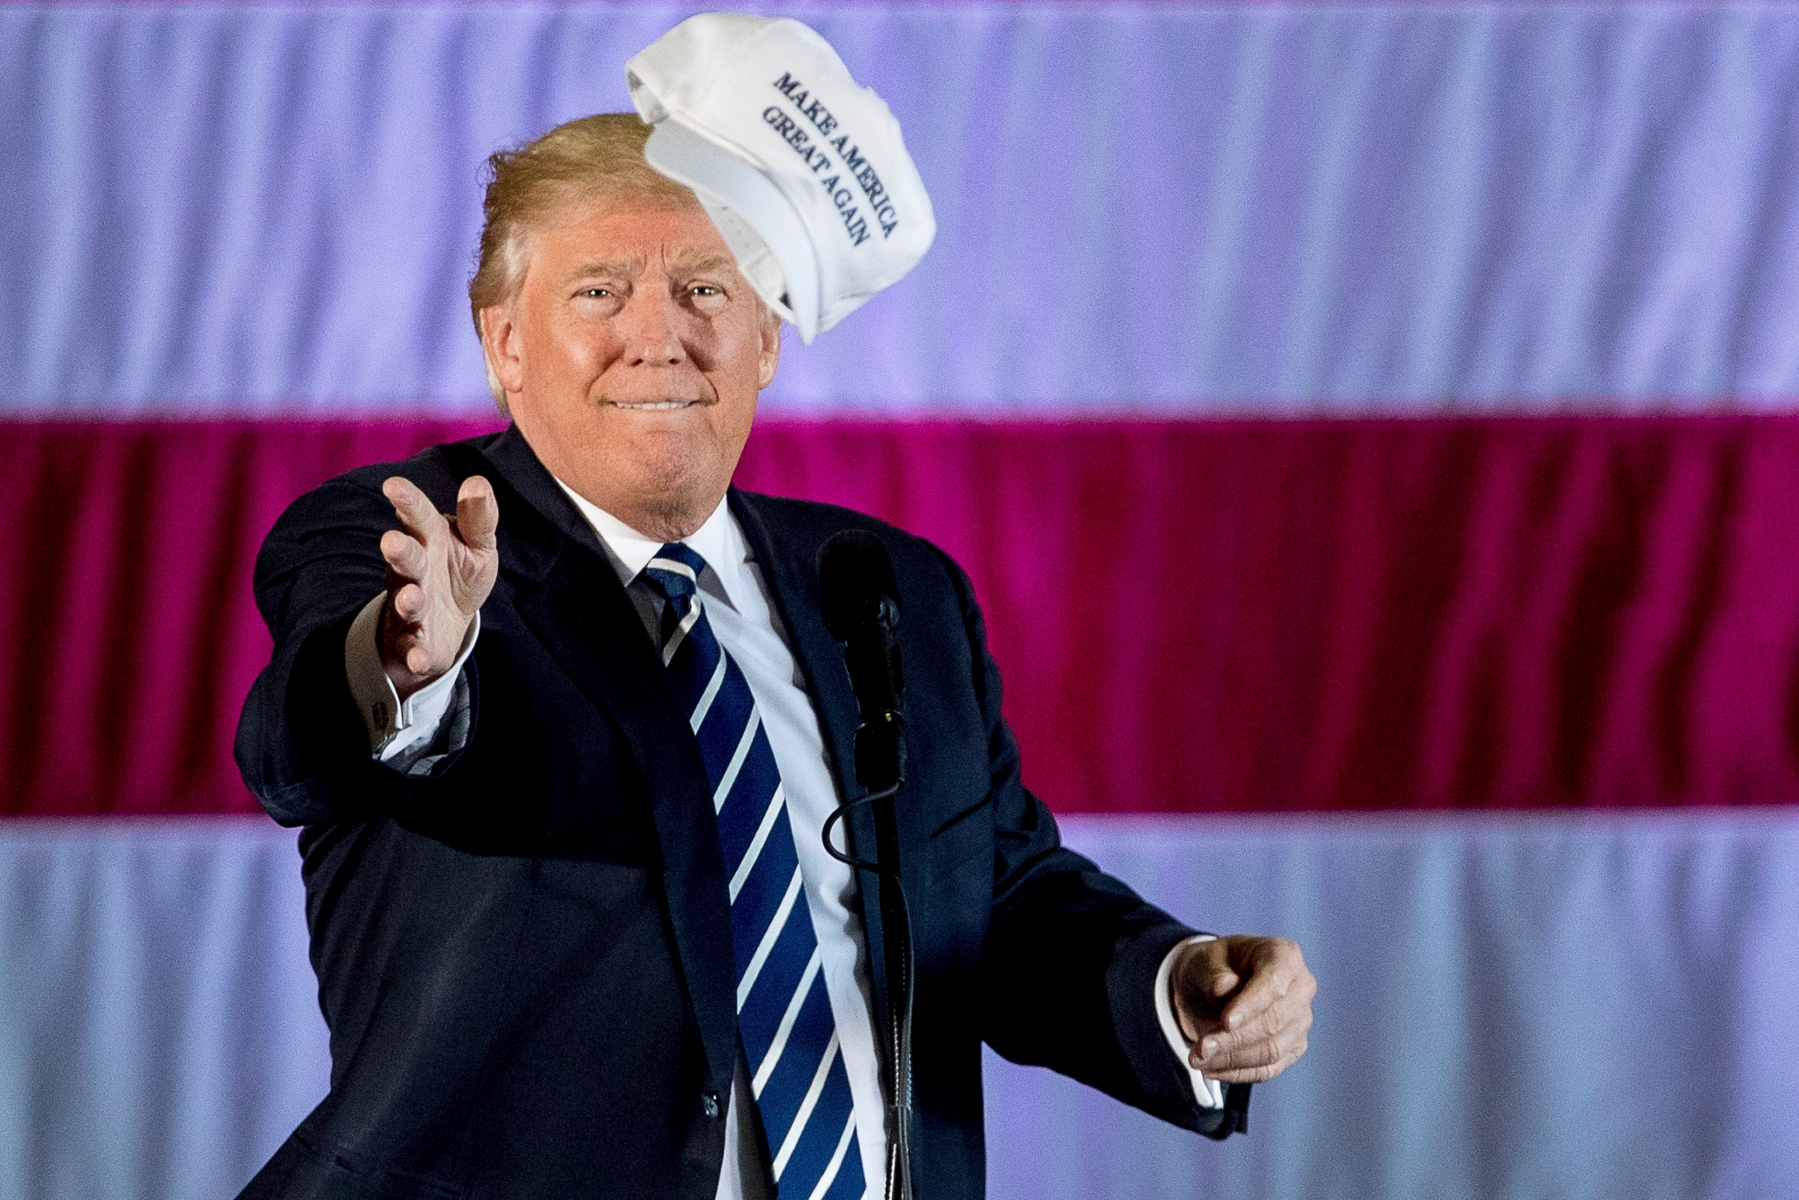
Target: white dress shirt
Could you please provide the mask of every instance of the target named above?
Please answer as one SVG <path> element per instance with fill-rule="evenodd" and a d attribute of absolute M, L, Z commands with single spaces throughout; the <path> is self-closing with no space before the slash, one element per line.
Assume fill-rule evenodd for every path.
<path fill-rule="evenodd" d="M 709 564 L 699 581 L 702 607 L 718 641 L 743 672 L 761 716 L 782 779 L 801 872 L 851 1090 L 869 1200 L 880 1196 L 885 1174 L 884 1106 L 863 929 L 852 908 L 856 884 L 851 869 L 824 851 L 820 830 L 839 798 L 821 730 L 800 669 L 741 528 L 723 501 L 686 543 Z M 398 769 L 424 774 L 442 754 L 427 754 L 454 706 L 462 668 L 479 634 L 479 619 L 473 621 L 451 669 L 402 702 L 380 663 L 378 633 L 386 593 L 374 596 L 353 624 L 346 641 L 346 675 L 369 730 L 371 753 Z M 662 598 L 640 575 L 662 543 L 639 533 L 564 485 L 563 489 L 593 527 L 653 640 L 659 627 Z M 739 1107 L 748 1101 L 747 1080 L 737 1078 L 726 1117 L 725 1156 L 717 1200 L 762 1200 L 757 1154 L 740 1134 Z M 1165 957 L 1154 985 L 1157 1014 L 1170 1048 L 1184 1063 L 1189 1046 L 1180 1032 L 1170 1000 L 1169 979 L 1178 946 Z M 1208 1108 L 1223 1105 L 1220 1085 L 1188 1067 L 1197 1101 Z"/>

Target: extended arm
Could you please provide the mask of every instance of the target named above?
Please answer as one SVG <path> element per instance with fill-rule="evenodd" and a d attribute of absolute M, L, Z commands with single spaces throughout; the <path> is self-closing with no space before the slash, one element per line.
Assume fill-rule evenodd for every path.
<path fill-rule="evenodd" d="M 1213 1088 L 1196 1087 L 1184 1061 L 1165 1035 L 1156 997 L 1157 977 L 1170 952 L 1197 932 L 1141 899 L 1131 888 L 1061 845 L 1053 816 L 1020 780 L 1018 747 L 1001 715 L 1001 683 L 985 642 L 984 624 L 965 576 L 946 557 L 945 562 L 959 591 L 988 748 L 991 811 L 996 851 L 992 912 L 983 954 L 983 1038 L 1002 1055 L 1016 1062 L 1047 1066 L 1185 1128 L 1216 1136 L 1226 1133 L 1226 1109 L 1211 1105 Z"/>
<path fill-rule="evenodd" d="M 1060 843 L 1053 816 L 1020 782 L 1018 747 L 1000 715 L 1001 687 L 968 582 L 952 562 L 950 569 L 960 591 L 988 740 L 997 855 L 993 914 L 984 957 L 985 1037 L 996 1050 L 1015 1061 L 1047 1065 L 1177 1124 L 1217 1137 L 1242 1129 L 1249 1083 L 1271 1078 L 1303 1054 L 1315 984 L 1295 944 L 1279 938 L 1198 935 Z"/>
<path fill-rule="evenodd" d="M 457 516 L 444 517 L 419 486 L 401 477 L 388 478 L 379 491 L 351 475 L 319 488 L 291 506 L 268 537 L 257 563 L 256 597 L 276 643 L 270 665 L 257 677 L 240 720 L 236 751 L 246 781 L 275 819 L 292 824 L 355 818 L 390 807 L 404 798 L 414 780 L 371 759 L 368 724 L 374 715 L 389 723 L 394 715 L 360 704 L 352 689 L 353 630 L 359 614 L 395 700 L 406 700 L 465 660 L 479 607 L 497 576 L 497 505 L 486 479 L 442 480 L 444 499 L 456 495 Z M 379 613 L 370 616 L 371 598 L 381 598 Z"/>

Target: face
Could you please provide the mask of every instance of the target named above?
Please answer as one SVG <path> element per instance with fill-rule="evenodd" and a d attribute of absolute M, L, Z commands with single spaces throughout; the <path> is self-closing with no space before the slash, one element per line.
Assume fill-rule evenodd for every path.
<path fill-rule="evenodd" d="M 652 208 L 626 198 L 606 198 L 570 207 L 561 219 L 535 234 L 521 288 L 512 302 L 482 310 L 483 340 L 514 420 L 545 466 L 577 492 L 646 535 L 674 541 L 695 531 L 723 498 L 750 429 L 760 390 L 773 380 L 779 353 L 779 327 L 766 314 L 707 214 L 701 208 Z"/>

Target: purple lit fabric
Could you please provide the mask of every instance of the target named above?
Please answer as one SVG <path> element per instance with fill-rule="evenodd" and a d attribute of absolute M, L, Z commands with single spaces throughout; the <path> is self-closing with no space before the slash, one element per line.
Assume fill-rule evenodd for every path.
<path fill-rule="evenodd" d="M 1310 1054 L 1289 1075 L 1257 1092 L 1249 1137 L 1214 1146 L 1043 1071 L 987 1062 L 989 1196 L 994 1200 L 1168 1200 L 1173 1197 L 1541 1200 L 1727 1200 L 1799 1196 L 1799 1157 L 1792 1153 L 1799 1071 L 1799 816 L 1719 812 L 1415 818 L 1065 818 L 1066 839 L 1181 917 L 1211 927 L 1264 929 L 1300 938 L 1322 983 Z M 213 1200 L 231 1195 L 324 1092 L 329 1066 L 308 965 L 294 834 L 243 818 L 0 824 L 0 1197 Z"/>
<path fill-rule="evenodd" d="M 813 22 L 896 110 L 937 209 L 940 239 L 916 272 L 811 349 L 790 341 L 769 411 L 1251 413 L 1787 406 L 1799 386 L 1799 16 L 1777 5 L 801 4 L 781 9 Z M 478 175 L 486 153 L 588 111 L 628 109 L 622 61 L 692 9 L 669 4 L 550 4 L 0 4 L 0 360 L 8 365 L 0 405 L 16 414 L 483 411 L 488 401 L 464 292 L 478 226 Z"/>

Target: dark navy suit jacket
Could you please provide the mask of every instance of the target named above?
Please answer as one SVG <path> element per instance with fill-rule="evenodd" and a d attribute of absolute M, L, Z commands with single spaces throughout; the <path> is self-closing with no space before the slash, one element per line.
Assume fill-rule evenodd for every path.
<path fill-rule="evenodd" d="M 722 1106 L 738 1060 L 727 887 L 703 763 L 658 656 L 596 537 L 515 429 L 348 473 L 299 499 L 275 525 L 256 564 L 256 596 L 276 645 L 243 710 L 235 751 L 246 781 L 276 821 L 299 827 L 312 947 L 333 1061 L 330 1091 L 245 1191 L 253 1197 L 714 1197 L 723 1148 Z M 1024 785 L 969 579 L 931 544 L 850 510 L 734 491 L 730 497 L 801 663 L 844 794 L 851 796 L 857 707 L 842 657 L 819 616 L 814 555 L 841 528 L 871 529 L 890 550 L 901 600 L 910 770 L 897 802 L 901 868 L 916 940 L 914 1187 L 927 1200 L 980 1197 L 984 1180 L 980 1043 L 1012 1060 L 1049 1066 L 1181 1126 L 1218 1137 L 1242 1122 L 1199 1107 L 1156 1022 L 1151 985 L 1162 956 L 1190 931 L 1060 844 L 1054 819 Z M 343 647 L 351 619 L 384 584 L 378 537 L 397 524 L 379 482 L 398 472 L 450 511 L 461 479 L 483 473 L 498 493 L 500 570 L 467 671 L 471 719 L 457 747 L 420 778 L 375 762 L 344 676 Z M 888 1004 L 876 879 L 859 876 L 879 1023 Z M 867 817 L 849 823 L 855 845 L 873 847 Z"/>

